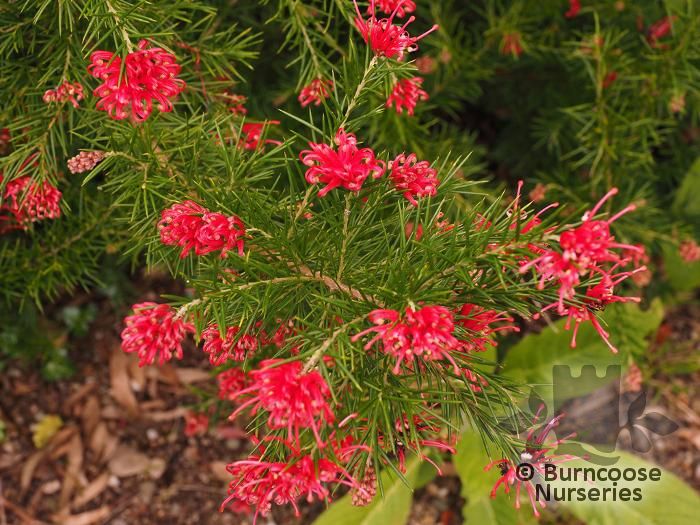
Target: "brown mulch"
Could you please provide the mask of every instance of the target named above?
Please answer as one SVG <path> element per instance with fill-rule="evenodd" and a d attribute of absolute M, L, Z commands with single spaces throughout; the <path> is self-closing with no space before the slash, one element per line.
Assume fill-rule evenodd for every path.
<path fill-rule="evenodd" d="M 134 356 L 125 355 L 118 346 L 123 312 L 116 312 L 107 300 L 96 300 L 100 312 L 87 336 L 74 343 L 71 355 L 78 369 L 72 380 L 48 383 L 30 368 L 11 367 L 0 375 L 0 416 L 6 427 L 6 437 L 0 446 L 0 525 L 40 523 L 71 525 L 229 524 L 251 525 L 251 516 L 217 511 L 225 495 L 228 477 L 224 464 L 247 454 L 247 445 L 242 429 L 227 421 L 202 436 L 188 438 L 184 434 L 184 412 L 198 400 L 192 389 L 215 390 L 207 361 L 192 347 L 186 349 L 186 359 L 173 365 L 139 368 Z M 681 425 L 680 429 L 667 437 L 654 437 L 654 448 L 647 456 L 700 489 L 700 429 L 698 387 L 698 372 L 691 375 L 654 375 L 650 379 L 654 394 L 648 408 L 662 412 Z M 462 523 L 459 479 L 452 474 L 437 478 L 416 492 L 408 525 L 457 525 Z M 684 307 L 670 314 L 665 325 L 667 343 L 697 345 L 700 340 L 700 307 Z M 32 441 L 32 427 L 46 415 L 60 415 L 64 425 L 43 448 L 37 449 Z M 301 518 L 294 517 L 289 509 L 276 510 L 268 522 L 283 525 L 309 524 L 322 510 L 322 505 L 304 506 Z M 140 299 L 156 299 L 145 294 Z"/>

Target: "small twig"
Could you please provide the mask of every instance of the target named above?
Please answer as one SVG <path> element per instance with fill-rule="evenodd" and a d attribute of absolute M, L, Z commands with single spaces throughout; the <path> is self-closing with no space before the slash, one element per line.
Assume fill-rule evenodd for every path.
<path fill-rule="evenodd" d="M 45 522 L 40 521 L 36 519 L 26 511 L 0 495 L 0 508 L 6 507 L 22 520 L 22 523 L 29 525 L 45 525 Z"/>
<path fill-rule="evenodd" d="M 205 300 L 200 298 L 201 299 L 196 299 L 185 304 L 180 307 L 177 311 L 174 317 L 175 321 L 176 320 L 182 319 L 187 313 L 189 309 L 200 304 Z"/>
<path fill-rule="evenodd" d="M 343 119 L 338 127 L 343 128 L 351 113 L 354 109 L 359 101 L 360 95 L 366 84 L 369 79 L 369 76 L 374 67 L 377 63 L 377 58 L 375 55 L 371 60 L 363 75 L 362 79 L 358 85 L 354 95 L 349 103 Z"/>
<path fill-rule="evenodd" d="M 133 50 L 133 45 L 129 37 L 128 33 L 124 27 L 121 19 L 109 0 L 105 0 L 105 4 L 108 11 L 112 14 L 121 33 L 124 41 L 127 47 L 128 52 L 131 53 Z"/>
<path fill-rule="evenodd" d="M 350 213 L 350 201 L 352 194 L 347 192 L 346 196 L 343 220 L 342 241 L 340 254 L 339 261 L 339 266 L 336 280 L 340 281 L 344 268 L 345 260 L 345 256 L 347 245 L 348 232 L 348 228 Z"/>
<path fill-rule="evenodd" d="M 316 366 L 323 356 L 340 334 L 348 330 L 350 326 L 364 318 L 364 316 L 356 318 L 340 327 L 333 332 L 329 338 L 325 340 L 323 344 L 319 347 L 316 350 L 309 359 L 304 366 L 302 373 L 307 373 Z"/>

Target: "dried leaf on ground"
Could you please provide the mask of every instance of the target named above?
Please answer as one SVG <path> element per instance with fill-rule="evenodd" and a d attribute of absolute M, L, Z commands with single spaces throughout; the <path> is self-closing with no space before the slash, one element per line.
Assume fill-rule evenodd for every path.
<path fill-rule="evenodd" d="M 58 514 L 53 517 L 54 523 L 58 525 L 90 525 L 102 522 L 110 516 L 110 509 L 107 505 L 94 510 L 75 515 Z"/>
<path fill-rule="evenodd" d="M 87 484 L 87 486 L 77 496 L 72 503 L 72 507 L 77 509 L 88 503 L 101 494 L 108 486 L 110 476 L 109 472 L 105 471 Z"/>
<path fill-rule="evenodd" d="M 130 415 L 135 416 L 139 411 L 138 402 L 131 388 L 128 370 L 128 358 L 119 347 L 115 347 L 110 358 L 110 394 L 121 406 L 125 408 Z"/>
<path fill-rule="evenodd" d="M 109 462 L 108 467 L 111 473 L 119 477 L 128 477 L 146 472 L 150 464 L 150 459 L 145 455 L 132 448 L 123 445 L 118 447 L 113 456 Z"/>

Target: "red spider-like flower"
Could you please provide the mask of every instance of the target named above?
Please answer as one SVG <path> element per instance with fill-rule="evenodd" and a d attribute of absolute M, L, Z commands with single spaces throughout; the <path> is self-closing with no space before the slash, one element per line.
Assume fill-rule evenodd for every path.
<path fill-rule="evenodd" d="M 364 41 L 371 47 L 376 56 L 401 59 L 405 52 L 412 52 L 418 49 L 417 42 L 438 28 L 437 24 L 418 37 L 413 37 L 406 31 L 406 27 L 416 19 L 412 15 L 403 26 L 394 25 L 392 21 L 404 4 L 402 1 L 397 4 L 388 19 L 378 20 L 375 15 L 375 5 L 374 0 L 370 3 L 371 11 L 369 19 L 364 19 L 355 0 L 354 1 L 357 15 L 355 19 L 355 24 L 362 36 Z"/>
<path fill-rule="evenodd" d="M 428 100 L 429 96 L 427 92 L 420 88 L 424 79 L 418 77 L 414 77 L 409 79 L 402 79 L 397 82 L 392 91 L 386 103 L 386 107 L 395 107 L 396 112 L 401 114 L 405 107 L 408 115 L 413 115 L 416 106 L 419 100 L 424 101 Z"/>
<path fill-rule="evenodd" d="M 55 89 L 50 89 L 45 92 L 43 96 L 44 103 L 61 102 L 59 103 L 70 102 L 75 108 L 79 107 L 79 101 L 84 98 L 83 89 L 82 85 L 78 82 L 71 83 L 67 81 L 65 81 Z"/>
<path fill-rule="evenodd" d="M 254 525 L 259 515 L 266 516 L 270 513 L 272 504 L 278 505 L 289 504 L 293 506 L 296 516 L 301 515 L 297 503 L 303 495 L 308 503 L 316 499 L 330 503 L 330 492 L 327 487 L 328 484 L 343 484 L 355 490 L 364 490 L 352 476 L 341 466 L 326 459 L 314 460 L 310 455 L 303 455 L 289 444 L 291 451 L 285 461 L 271 461 L 263 459 L 264 451 L 259 455 L 252 455 L 248 459 L 234 462 L 227 466 L 227 471 L 235 477 L 229 486 L 228 496 L 219 509 L 222 510 L 234 501 L 256 507 Z"/>
<path fill-rule="evenodd" d="M 577 17 L 581 9 L 581 5 L 580 0 L 569 0 L 569 8 L 564 15 L 567 18 L 572 18 Z"/>
<path fill-rule="evenodd" d="M 218 398 L 224 400 L 234 400 L 238 393 L 248 385 L 248 379 L 246 373 L 239 368 L 235 367 L 221 372 L 217 375 L 218 391 Z"/>
<path fill-rule="evenodd" d="M 390 165 L 390 176 L 397 190 L 402 191 L 404 196 L 414 206 L 418 205 L 416 198 L 420 198 L 428 196 L 433 196 L 437 194 L 437 188 L 440 182 L 437 177 L 437 171 L 431 167 L 427 161 L 417 161 L 416 154 L 399 154 Z"/>
<path fill-rule="evenodd" d="M 133 305 L 133 314 L 126 317 L 124 321 L 125 327 L 121 334 L 121 349 L 127 353 L 137 353 L 139 358 L 139 366 L 151 364 L 158 358 L 158 364 L 163 364 L 172 359 L 173 355 L 178 359 L 183 358 L 182 342 L 188 332 L 192 332 L 194 328 L 191 324 L 177 318 L 175 310 L 167 304 L 158 304 L 151 302 L 144 302 Z"/>
<path fill-rule="evenodd" d="M 333 81 L 320 78 L 312 80 L 308 85 L 303 87 L 298 97 L 298 99 L 302 107 L 305 107 L 312 103 L 318 107 L 324 99 L 328 98 L 333 87 Z"/>
<path fill-rule="evenodd" d="M 87 71 L 103 82 L 94 91 L 95 96 L 100 98 L 96 106 L 98 110 L 106 111 L 114 120 L 121 120 L 130 116 L 137 121 L 144 121 L 151 115 L 154 100 L 161 112 L 169 112 L 173 110 L 172 99 L 184 90 L 185 82 L 177 77 L 181 69 L 173 55 L 158 47 L 151 48 L 147 40 L 141 40 L 138 44 L 138 50 L 127 54 L 124 60 L 108 51 L 94 51 L 90 57 L 91 63 Z"/>
<path fill-rule="evenodd" d="M 505 312 L 498 312 L 484 308 L 474 304 L 466 303 L 461 306 L 456 312 L 462 317 L 455 322 L 470 331 L 470 337 L 465 343 L 465 349 L 475 351 L 484 351 L 487 343 L 496 346 L 496 342 L 491 338 L 491 334 L 503 331 L 512 331 L 519 332 L 520 328 L 513 324 L 514 319 Z M 509 324 L 494 326 L 491 325 L 504 322 Z"/>
<path fill-rule="evenodd" d="M 381 341 L 383 353 L 397 358 L 392 373 L 398 374 L 403 363 L 411 370 L 419 358 L 424 361 L 447 360 L 453 365 L 455 374 L 460 375 L 459 367 L 450 353 L 462 349 L 464 344 L 453 335 L 455 327 L 453 312 L 442 306 L 425 306 L 417 310 L 408 306 L 402 316 L 397 310 L 381 309 L 372 311 L 369 315 L 369 320 L 376 325 L 353 336 L 351 340 L 354 342 L 370 333 L 377 333 L 364 347 L 368 351 L 376 342 Z"/>
<path fill-rule="evenodd" d="M 346 133 L 341 127 L 335 135 L 335 142 L 338 146 L 337 151 L 328 145 L 319 143 L 309 143 L 311 150 L 305 150 L 300 153 L 300 159 L 309 168 L 304 175 L 309 184 L 327 184 L 317 194 L 322 197 L 332 190 L 339 187 L 352 191 L 358 192 L 369 175 L 375 178 L 381 177 L 385 169 L 384 162 L 377 159 L 371 148 L 358 149 L 356 136 L 351 133 Z"/>
<path fill-rule="evenodd" d="M 188 411 L 185 415 L 185 424 L 184 433 L 187 437 L 191 437 L 199 435 L 203 435 L 207 432 L 209 424 L 209 417 L 205 414 L 192 411 Z"/>
<path fill-rule="evenodd" d="M 243 95 L 232 93 L 225 93 L 224 97 L 228 105 L 229 111 L 234 115 L 247 115 L 247 109 L 243 106 L 247 101 L 247 97 Z"/>
<path fill-rule="evenodd" d="M 370 6 L 368 8 L 367 13 L 371 15 L 373 12 L 373 8 L 372 3 L 375 3 L 378 8 L 387 15 L 389 15 L 396 10 L 396 16 L 400 17 L 404 17 L 406 14 L 414 12 L 416 8 L 416 3 L 412 0 L 371 0 Z"/>
<path fill-rule="evenodd" d="M 0 210 L 10 214 L 17 224 L 10 228 L 27 229 L 30 223 L 46 219 L 55 219 L 61 216 L 60 203 L 62 193 L 47 181 L 40 183 L 33 181 L 30 176 L 23 176 L 10 181 L 6 185 Z M 0 183 L 2 180 L 2 175 L 0 175 Z M 0 220 L 8 220 L 2 218 Z"/>
<path fill-rule="evenodd" d="M 523 51 L 521 37 L 520 33 L 515 32 L 513 33 L 505 34 L 502 39 L 501 44 L 500 50 L 501 54 L 506 56 L 511 55 L 515 57 L 519 57 Z"/>
<path fill-rule="evenodd" d="M 246 229 L 241 219 L 236 216 L 226 216 L 217 212 L 212 212 L 192 201 L 188 200 L 182 203 L 177 203 L 162 212 L 161 219 L 158 224 L 161 242 L 166 245 L 183 247 L 179 257 L 184 258 L 193 248 L 198 256 L 220 250 L 223 258 L 228 251 L 235 249 L 241 257 L 243 254 Z"/>
<path fill-rule="evenodd" d="M 67 166 L 70 172 L 74 174 L 82 173 L 92 169 L 105 158 L 105 152 L 101 151 L 81 151 L 80 153 L 67 161 Z"/>
<path fill-rule="evenodd" d="M 563 415 L 556 416 L 536 434 L 538 418 L 543 408 L 541 406 L 533 420 L 533 427 L 527 436 L 525 448 L 521 454 L 519 460 L 530 464 L 539 475 L 543 477 L 546 464 L 556 464 L 576 459 L 573 455 L 555 455 L 550 453 L 566 440 L 573 438 L 576 434 L 570 434 L 564 438 L 558 439 L 549 443 L 545 443 L 549 434 L 559 423 Z M 522 481 L 517 474 L 517 464 L 509 459 L 504 458 L 490 463 L 483 469 L 488 472 L 493 466 L 498 465 L 501 475 L 491 490 L 490 497 L 495 499 L 499 486 L 503 485 L 507 495 L 510 491 L 512 486 L 515 486 L 515 508 L 520 509 L 520 493 L 523 487 L 527 493 L 535 515 L 539 517 L 539 512 L 536 506 L 536 501 L 539 501 L 541 507 L 545 509 L 546 503 L 536 497 L 536 487 L 533 481 Z"/>
<path fill-rule="evenodd" d="M 253 414 L 261 408 L 269 413 L 268 426 L 273 429 L 287 428 L 290 440 L 299 443 L 300 430 L 311 428 L 320 448 L 325 446 L 320 437 L 319 431 L 324 422 L 328 424 L 334 422 L 334 415 L 328 404 L 331 394 L 330 389 L 322 375 L 318 371 L 303 372 L 301 363 L 297 361 L 283 364 L 281 359 L 262 360 L 259 368 L 249 373 L 250 385 L 241 391 L 234 397 L 253 396 L 231 414 L 230 419 L 234 419 L 239 413 L 251 406 Z"/>
<path fill-rule="evenodd" d="M 249 334 L 244 334 L 236 339 L 236 335 L 241 331 L 239 326 L 228 327 L 225 333 L 225 339 L 221 338 L 218 326 L 215 324 L 211 324 L 202 332 L 202 339 L 204 340 L 203 351 L 209 355 L 210 363 L 214 366 L 220 366 L 229 360 L 238 361 L 243 361 L 258 349 L 259 343 L 257 338 Z"/>
<path fill-rule="evenodd" d="M 238 143 L 239 148 L 252 151 L 263 147 L 267 144 L 280 145 L 283 143 L 277 140 L 269 139 L 261 140 L 263 132 L 269 125 L 279 125 L 280 121 L 274 120 L 261 123 L 245 122 L 241 128 L 241 136 Z"/>

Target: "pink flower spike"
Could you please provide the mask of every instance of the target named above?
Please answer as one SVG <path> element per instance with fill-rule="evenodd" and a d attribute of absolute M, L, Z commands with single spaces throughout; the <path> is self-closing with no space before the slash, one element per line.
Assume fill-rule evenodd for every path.
<path fill-rule="evenodd" d="M 426 161 L 417 161 L 416 154 L 399 154 L 390 165 L 390 176 L 397 190 L 402 191 L 404 196 L 414 206 L 418 205 L 416 198 L 420 198 L 428 196 L 435 196 L 440 182 L 437 177 L 437 171 Z"/>
<path fill-rule="evenodd" d="M 386 107 L 394 107 L 397 113 L 401 114 L 405 108 L 409 115 L 413 115 L 418 101 L 425 101 L 429 99 L 428 93 L 420 88 L 424 79 L 417 77 L 412 78 L 399 80 L 393 89 L 386 103 Z"/>

